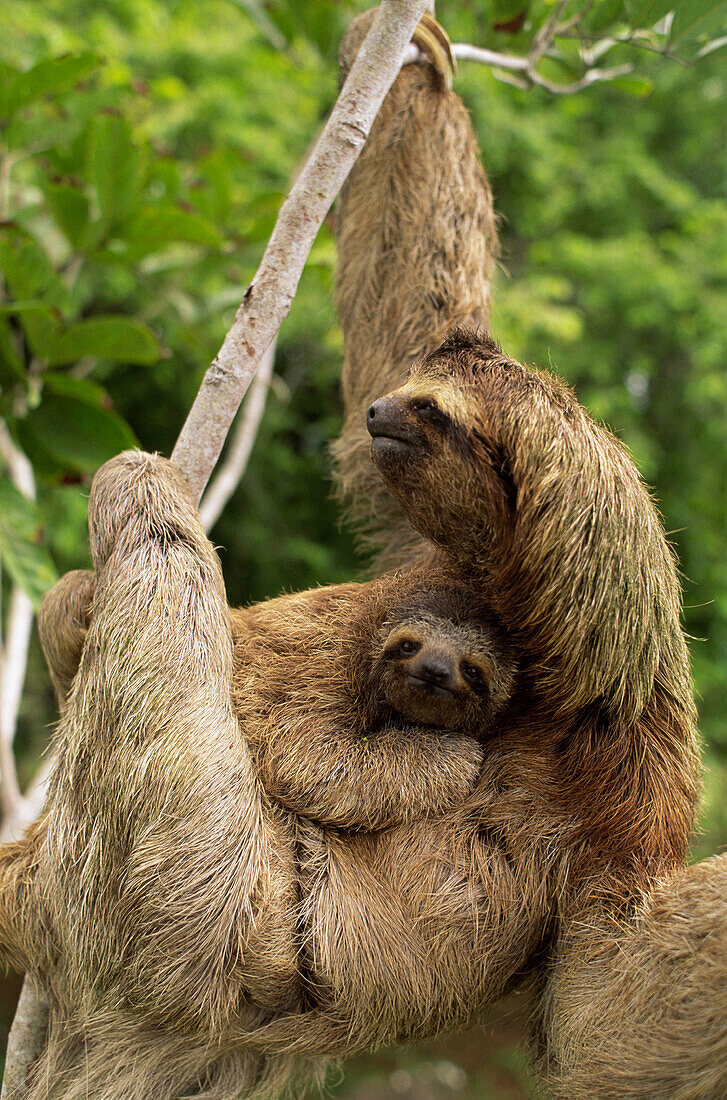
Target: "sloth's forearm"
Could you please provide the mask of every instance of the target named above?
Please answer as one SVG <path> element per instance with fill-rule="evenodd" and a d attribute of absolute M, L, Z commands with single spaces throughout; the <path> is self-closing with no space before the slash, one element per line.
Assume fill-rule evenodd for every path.
<path fill-rule="evenodd" d="M 343 828 L 376 830 L 429 815 L 442 813 L 461 803 L 474 785 L 482 760 L 482 748 L 471 738 L 422 727 L 387 728 L 362 736 L 346 736 L 335 730 L 324 730 L 314 718 L 310 724 L 316 727 L 315 735 L 308 727 L 296 741 L 288 737 L 272 739 L 258 750 L 258 760 L 263 783 L 270 794 L 294 811 L 326 825 Z"/>
<path fill-rule="evenodd" d="M 634 463 L 617 439 L 593 421 L 559 380 L 516 364 L 493 369 L 493 401 L 488 413 L 492 443 L 501 457 L 499 472 L 509 485 L 510 509 L 493 520 L 504 529 L 487 561 L 496 608 L 519 646 L 538 657 L 543 689 L 554 702 L 561 696 L 574 711 L 598 700 L 617 709 L 622 717 L 638 715 L 651 695 L 660 659 L 667 658 L 666 675 L 674 680 L 672 691 L 682 692 L 689 675 L 687 657 L 679 622 L 681 599 L 674 558 L 665 537 L 660 518 Z"/>

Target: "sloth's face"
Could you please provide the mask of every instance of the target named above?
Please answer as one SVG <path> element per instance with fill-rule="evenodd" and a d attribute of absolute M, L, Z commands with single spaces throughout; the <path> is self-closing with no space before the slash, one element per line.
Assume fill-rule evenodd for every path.
<path fill-rule="evenodd" d="M 372 458 L 383 479 L 401 505 L 413 527 L 434 543 L 466 552 L 468 545 L 480 547 L 487 541 L 489 524 L 508 506 L 507 489 L 502 480 L 497 449 L 488 437 L 487 418 L 477 406 L 484 401 L 475 386 L 460 383 L 446 372 L 446 364 L 435 363 L 419 364 L 404 386 L 375 402 L 368 410 L 367 427 L 372 438 L 371 451 Z M 473 424 L 473 411 L 477 411 L 477 422 Z"/>
<path fill-rule="evenodd" d="M 498 666 L 496 648 L 487 632 L 468 626 L 461 626 L 428 614 L 418 614 L 393 625 L 384 641 L 378 660 L 378 671 L 382 681 L 384 695 L 390 707 L 408 720 L 446 730 L 462 731 L 477 737 L 485 731 L 490 719 L 506 699 L 503 671 Z"/>

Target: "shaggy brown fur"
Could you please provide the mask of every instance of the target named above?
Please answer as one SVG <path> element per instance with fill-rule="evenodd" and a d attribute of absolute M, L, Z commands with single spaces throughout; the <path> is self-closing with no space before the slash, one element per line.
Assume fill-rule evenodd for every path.
<path fill-rule="evenodd" d="M 458 806 L 472 788 L 482 765 L 482 742 L 512 691 L 515 669 L 513 654 L 498 624 L 474 591 L 448 587 L 425 571 L 386 576 L 367 584 L 332 585 L 231 612 L 234 653 L 233 706 L 267 792 L 284 806 L 319 823 L 346 828 L 379 829 Z M 82 570 L 67 574 L 46 597 L 38 619 L 41 641 L 63 714 L 87 631 L 94 588 L 94 574 Z M 414 654 L 399 652 L 403 643 L 412 647 Z"/>
<path fill-rule="evenodd" d="M 125 455 L 102 468 L 94 482 L 90 503 L 91 541 L 97 580 L 89 631 L 58 735 L 58 761 L 34 863 L 33 892 L 23 912 L 26 961 L 50 989 L 54 1037 L 39 1067 L 35 1096 L 75 1096 L 80 1077 L 92 1097 L 176 1096 L 199 1080 L 211 1097 L 238 1057 L 240 1081 L 259 1071 L 259 1057 L 245 1048 L 262 1042 L 265 1011 L 301 1007 L 300 990 L 330 1011 L 315 1052 L 341 1048 L 350 1027 L 356 1027 L 356 1045 L 394 1034 L 419 1034 L 472 1014 L 470 996 L 451 980 L 482 919 L 484 951 L 495 927 L 506 920 L 509 932 L 485 974 L 468 958 L 485 1000 L 501 990 L 541 937 L 546 892 L 530 888 L 526 909 L 517 875 L 543 873 L 530 852 L 521 871 L 471 825 L 460 852 L 452 845 L 451 822 L 434 845 L 414 831 L 348 834 L 298 824 L 296 832 L 302 898 L 295 915 L 291 819 L 265 796 L 230 705 L 233 654 L 218 563 L 175 468 L 153 456 Z M 380 593 L 392 594 L 384 579 L 364 586 L 369 602 L 352 586 L 306 594 L 240 613 L 257 655 L 261 672 L 276 624 L 280 655 L 314 651 L 311 682 L 319 685 L 319 711 L 329 682 L 340 717 L 341 674 L 327 660 L 331 626 L 366 613 L 367 629 L 392 635 Z M 470 628 L 477 597 L 452 597 L 445 572 L 430 579 L 427 608 L 446 607 Z M 421 574 L 395 577 L 396 619 L 421 603 Z M 285 1056 L 264 1064 L 276 1090 L 295 1063 Z M 271 700 L 282 693 L 273 657 L 266 682 Z M 401 849 L 417 856 L 415 869 L 400 868 L 392 858 Z M 159 1028 L 188 1040 L 164 1050 Z M 447 909 L 460 937 L 447 949 Z M 57 592 L 61 604 L 77 606 L 66 583 Z M 430 973 L 434 954 L 446 969 L 437 982 Z M 44 618 L 58 619 L 59 609 L 52 593 Z M 506 673 L 492 674 L 498 696 L 505 692 Z M 502 895 L 496 907 L 486 900 L 496 880 Z M 212 804 L 217 812 L 213 830 L 203 826 Z M 383 799 L 385 775 L 377 780 L 381 790 L 360 793 Z M 413 918 L 412 905 L 422 906 L 421 928 Z M 448 738 L 437 730 L 429 735 L 442 747 Z M 353 648 L 354 668 L 361 665 L 361 648 Z M 315 799 L 319 774 L 309 772 Z M 286 683 L 281 696 L 296 702 Z"/>
<path fill-rule="evenodd" d="M 345 343 L 342 389 L 346 419 L 340 438 L 333 446 L 340 490 L 367 542 L 380 550 L 379 566 L 401 566 L 421 554 L 421 547 L 391 495 L 386 492 L 369 461 L 365 417 L 370 402 L 403 383 L 412 362 L 438 345 L 451 324 L 488 325 L 492 277 L 498 246 L 490 185 L 479 161 L 477 146 L 467 112 L 458 96 L 438 86 L 429 67 L 413 64 L 403 69 L 383 104 L 364 149 L 343 190 L 339 208 L 337 288 L 337 305 Z M 367 12 L 354 21 L 341 46 L 341 65 L 344 76 L 375 13 Z"/>
<path fill-rule="evenodd" d="M 259 1095 L 278 1095 L 293 1063 L 287 1058 L 261 1066 L 258 1056 L 234 1056 L 234 1073 L 225 1040 L 267 1019 L 271 1011 L 300 1005 L 300 979 L 294 915 L 298 894 L 289 817 L 266 798 L 231 706 L 233 646 L 220 569 L 180 475 L 169 464 L 149 456 L 128 455 L 104 466 L 93 482 L 89 518 L 96 582 L 88 634 L 57 737 L 57 758 L 49 793 L 49 813 L 34 834 L 32 896 L 26 900 L 21 929 L 28 967 L 40 975 L 51 996 L 52 1041 L 38 1068 L 34 1096 L 173 1097 L 189 1093 L 227 1097 L 232 1079 L 259 1085 Z M 58 604 L 74 607 L 73 585 L 64 584 L 50 597 L 51 618 L 58 616 Z M 97 1048 L 93 1040 L 101 1034 L 110 1041 Z M 214 821 L 202 824 L 213 805 Z"/>
<path fill-rule="evenodd" d="M 72 960 L 78 998 L 90 973 L 98 995 L 160 1021 L 273 1051 L 338 1053 L 385 1040 L 411 1038 L 469 1021 L 517 978 L 558 926 L 564 939 L 598 911 L 627 921 L 642 888 L 683 861 L 696 789 L 693 719 L 673 562 L 648 494 L 618 442 L 589 419 L 562 383 L 510 361 L 488 339 L 461 332 L 415 369 L 407 386 L 374 406 L 374 459 L 415 525 L 442 548 L 435 576 L 481 586 L 524 648 L 520 689 L 503 716 L 475 789 L 462 806 L 434 820 L 359 835 L 309 826 L 298 830 L 301 899 L 297 919 L 305 994 L 321 1007 L 256 1028 L 241 989 L 274 1008 L 280 958 L 291 959 L 284 907 L 278 910 L 277 946 L 268 922 L 263 945 L 245 929 L 248 910 L 256 933 L 275 910 L 276 860 L 290 861 L 252 773 L 234 767 L 245 742 L 232 736 L 221 687 L 215 716 L 206 700 L 221 674 L 208 649 L 227 649 L 225 625 L 195 603 L 219 599 L 211 551 L 188 511 L 180 514 L 165 465 L 137 458 L 103 468 L 92 498 L 92 532 L 126 502 L 127 514 L 112 525 L 124 534 L 103 572 L 110 594 L 98 603 L 63 728 L 65 741 L 83 735 L 82 759 L 95 761 L 93 785 L 66 752 L 59 771 L 73 779 L 73 790 L 55 790 L 49 828 L 51 853 L 54 808 L 64 820 L 64 862 L 50 872 L 73 882 L 75 864 L 93 871 L 61 899 L 66 913 L 78 896 L 104 898 L 88 911 L 61 957 Z M 214 834 L 215 870 L 207 862 L 203 890 L 198 875 L 203 862 L 186 850 L 200 846 L 195 776 L 200 770 L 219 806 L 245 807 L 248 828 L 259 829 L 264 852 L 252 868 L 240 834 L 224 817 Z M 224 911 L 232 969 L 204 967 L 207 946 L 220 948 L 213 897 L 238 907 Z M 103 833 L 122 824 L 131 844 L 123 877 L 113 870 L 120 838 Z M 154 563 L 130 541 L 134 530 L 147 531 Z M 193 601 L 188 592 L 197 555 L 206 563 Z M 160 676 L 167 619 L 173 671 Z M 515 597 L 527 578 L 530 634 L 520 626 L 527 609 Z M 155 573 L 163 575 L 164 614 L 155 609 Z M 169 825 L 153 808 L 156 785 L 170 813 Z M 183 648 L 171 624 L 188 607 Z M 291 597 L 258 612 L 272 623 Z M 118 766 L 103 760 L 109 728 L 122 727 L 109 742 Z M 192 695 L 174 696 L 167 718 L 166 693 L 171 682 Z M 126 712 L 134 715 L 134 739 L 122 737 Z M 93 847 L 113 861 L 94 872 Z M 154 693 L 151 714 L 133 692 Z M 257 962 L 262 975 L 256 988 L 246 973 Z M 105 936 L 93 924 L 94 911 L 103 912 Z M 169 569 L 180 545 L 185 568 Z M 187 921 L 203 939 L 192 947 Z M 81 707 L 79 684 L 94 704 Z M 108 883 L 124 885 L 117 902 Z M 579 616 L 568 616 L 576 592 Z M 278 616 L 284 640 L 288 613 Z M 207 998 L 197 1010 L 194 988 Z M 154 651 L 154 673 L 143 671 Z M 90 752 L 89 733 L 102 744 Z M 130 770 L 135 784 L 118 783 Z M 218 895 L 223 881 L 236 889 Z"/>
<path fill-rule="evenodd" d="M 665 1097 L 676 1100 L 722 1100 L 727 1094 L 727 922 L 724 915 L 727 892 L 727 857 L 722 855 L 656 880 L 638 904 L 630 921 L 615 920 L 612 911 L 596 910 L 567 928 L 556 953 L 544 1004 L 543 1071 L 553 1096 L 610 1100 L 615 1096 L 631 1100 Z"/>
<path fill-rule="evenodd" d="M 497 968 L 514 962 L 514 947 L 528 945 L 510 980 L 554 930 L 565 944 L 583 927 L 630 927 L 644 890 L 683 864 L 699 782 L 686 648 L 679 625 L 679 593 L 674 562 L 649 495 L 619 441 L 591 421 L 562 382 L 505 358 L 489 338 L 458 330 L 442 347 L 415 367 L 406 386 L 373 406 L 374 460 L 415 527 L 442 548 L 436 568 L 484 590 L 524 653 L 516 695 L 499 724 L 497 747 L 488 752 L 479 785 L 460 812 L 423 830 L 391 830 L 367 848 L 379 890 L 385 882 L 389 915 L 392 896 L 402 899 L 402 933 L 376 942 L 372 959 L 383 958 L 394 981 L 375 991 L 365 944 L 348 931 L 346 902 L 359 897 L 348 850 L 329 844 L 316 900 L 319 928 L 339 928 L 335 954 L 312 960 L 312 968 L 333 990 L 325 1015 L 277 1021 L 258 1034 L 268 1049 L 311 1050 L 314 1043 L 333 1053 L 392 1037 L 407 1038 L 472 1018 L 500 986 Z M 403 944 L 429 959 L 427 969 L 411 973 Z M 567 997 L 569 971 L 556 954 L 557 970 Z M 415 930 L 405 940 L 405 921 Z M 576 1011 L 569 1020 L 578 1033 Z"/>
<path fill-rule="evenodd" d="M 560 727 L 556 773 L 563 778 L 557 798 L 565 810 L 586 818 L 582 829 L 592 847 L 608 859 L 636 855 L 649 867 L 675 866 L 684 857 L 692 822 L 695 791 L 696 751 L 688 656 L 680 624 L 680 594 L 674 561 L 656 511 L 631 459 L 612 435 L 592 422 L 567 387 L 550 375 L 524 367 L 507 358 L 489 338 L 459 330 L 413 370 L 406 386 L 373 406 L 369 418 L 374 462 L 418 531 L 440 546 L 468 579 L 482 585 L 512 638 L 530 661 L 538 697 L 545 698 Z"/>

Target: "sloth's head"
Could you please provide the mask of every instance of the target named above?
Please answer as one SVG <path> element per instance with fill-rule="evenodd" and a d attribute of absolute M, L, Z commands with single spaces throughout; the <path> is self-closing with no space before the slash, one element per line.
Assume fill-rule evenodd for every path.
<path fill-rule="evenodd" d="M 451 546 L 456 539 L 482 546 L 493 519 L 502 527 L 512 509 L 516 493 L 515 475 L 502 432 L 514 383 L 525 386 L 531 384 L 533 375 L 504 355 L 490 337 L 455 328 L 440 347 L 413 366 L 404 386 L 372 403 L 368 411 L 367 426 L 372 439 L 371 452 L 374 463 L 416 529 L 437 544 Z"/>
<path fill-rule="evenodd" d="M 412 722 L 481 737 L 487 733 L 495 716 L 502 708 L 512 693 L 515 670 L 513 654 L 499 625 L 490 617 L 474 616 L 468 608 L 468 593 L 424 592 L 391 611 L 375 644 L 374 674 L 389 707 Z"/>

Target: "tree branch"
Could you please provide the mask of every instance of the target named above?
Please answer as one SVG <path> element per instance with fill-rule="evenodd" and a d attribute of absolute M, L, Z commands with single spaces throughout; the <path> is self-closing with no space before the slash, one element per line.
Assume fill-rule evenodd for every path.
<path fill-rule="evenodd" d="M 48 1003 L 30 980 L 26 978 L 18 1003 L 15 1016 L 8 1040 L 0 1100 L 20 1100 L 28 1094 L 28 1073 L 33 1063 L 42 1051 L 45 1045 L 49 1012 Z"/>
<path fill-rule="evenodd" d="M 54 760 L 53 755 L 49 753 L 44 758 L 22 796 L 19 803 L 11 815 L 4 817 L 0 829 L 0 845 L 20 839 L 29 825 L 38 820 L 44 807 L 47 787 Z"/>
<path fill-rule="evenodd" d="M 204 494 L 199 507 L 199 513 L 204 528 L 207 532 L 214 526 L 245 472 L 264 412 L 273 371 L 275 357 L 276 341 L 275 339 L 263 356 L 232 434 L 225 459 Z"/>
<path fill-rule="evenodd" d="M 3 818 L 8 819 L 16 813 L 22 801 L 13 750 L 18 711 L 26 670 L 28 650 L 33 619 L 33 608 L 29 597 L 15 585 L 11 592 L 7 629 L 0 657 L 0 802 Z M 0 456 L 4 462 L 12 482 L 21 493 L 30 500 L 35 500 L 35 483 L 32 467 L 26 456 L 16 447 L 4 422 L 0 422 Z"/>
<path fill-rule="evenodd" d="M 0 801 L 3 817 L 3 831 L 29 823 L 30 804 L 23 798 L 19 786 L 13 748 L 19 704 L 25 677 L 28 650 L 33 619 L 33 604 L 22 590 L 14 586 L 11 593 L 7 630 L 0 658 Z M 25 1095 L 28 1070 L 43 1049 L 48 1017 L 48 1003 L 26 978 L 9 1036 L 0 1100 L 18 1100 Z M 35 499 L 35 482 L 32 467 L 28 459 L 15 445 L 4 422 L 0 421 L 0 454 L 7 468 L 11 481 L 27 499 Z"/>
<path fill-rule="evenodd" d="M 366 139 L 381 104 L 400 69 L 407 45 L 429 0 L 382 0 L 378 13 L 311 156 L 284 203 L 259 268 L 237 312 L 236 318 L 204 379 L 171 457 L 184 473 L 197 500 L 200 496 L 219 457 L 229 427 L 262 357 L 287 314 L 313 241 L 327 212 L 350 171 Z"/>
<path fill-rule="evenodd" d="M 537 72 L 532 56 L 519 56 L 503 54 L 466 43 L 453 43 L 451 49 L 456 61 L 472 62 L 518 75 L 522 79 L 517 83 L 524 88 L 538 86 L 556 95 L 574 94 L 595 83 L 608 81 L 633 72 L 633 65 L 627 63 L 607 69 L 589 68 L 578 80 L 568 84 L 558 84 L 550 81 Z M 428 60 L 416 45 L 410 44 L 405 53 L 402 64 L 423 63 Z"/>

